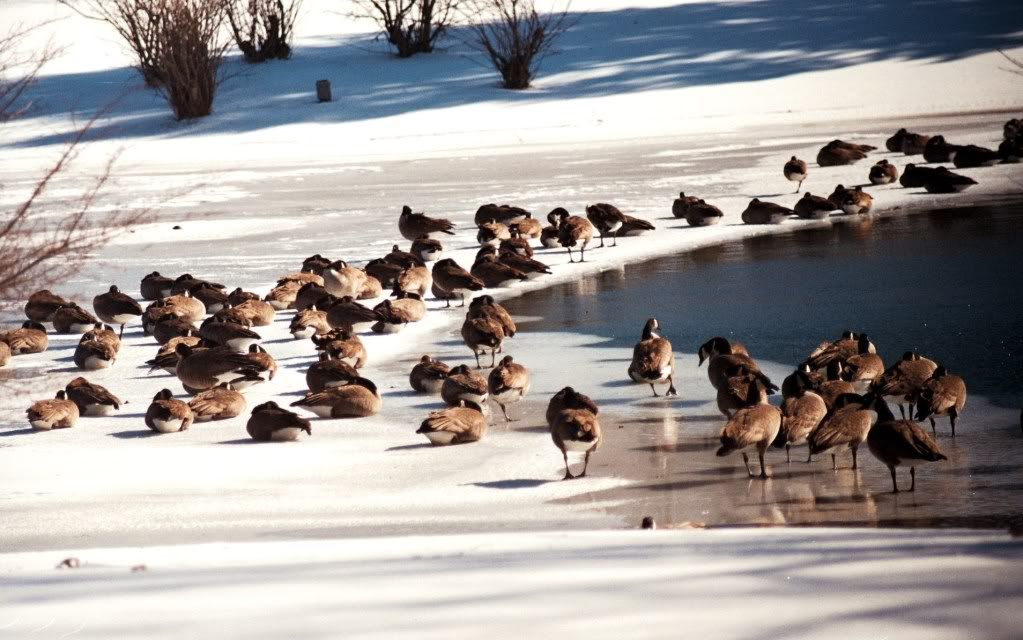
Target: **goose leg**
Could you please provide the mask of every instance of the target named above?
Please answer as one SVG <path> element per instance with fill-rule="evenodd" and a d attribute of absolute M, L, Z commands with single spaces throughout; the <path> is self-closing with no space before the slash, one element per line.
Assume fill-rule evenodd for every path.
<path fill-rule="evenodd" d="M 932 415 L 929 419 L 932 427 L 932 434 L 936 435 L 936 423 L 935 419 Z"/>
<path fill-rule="evenodd" d="M 906 419 L 905 406 L 901 403 L 898 404 L 899 407 L 902 419 Z"/>
<path fill-rule="evenodd" d="M 785 447 L 786 451 L 786 461 L 787 463 L 791 463 L 790 450 L 790 445 L 786 443 Z"/>
<path fill-rule="evenodd" d="M 613 243 L 612 246 L 615 247 L 617 246 L 617 231 L 613 231 L 612 234 L 612 239 Z"/>
<path fill-rule="evenodd" d="M 653 383 L 649 383 L 649 385 L 651 388 L 654 397 L 659 397 L 659 394 L 657 394 L 655 387 Z"/>
<path fill-rule="evenodd" d="M 911 466 L 911 469 L 910 467 L 912 481 L 911 482 L 911 486 L 909 490 L 911 492 L 915 491 L 915 467 Z"/>
<path fill-rule="evenodd" d="M 851 449 L 852 453 L 853 462 L 852 469 L 855 470 L 857 469 L 857 447 L 854 447 Z"/>
<path fill-rule="evenodd" d="M 568 254 L 570 259 L 570 263 L 574 263 L 573 257 L 572 256 L 572 252 L 570 248 L 567 248 Z"/>
<path fill-rule="evenodd" d="M 474 354 L 477 364 L 477 369 L 482 369 L 479 359 L 479 353 L 478 351 L 474 349 Z"/>
<path fill-rule="evenodd" d="M 491 367 L 494 367 L 496 363 L 496 349 L 492 349 L 491 351 L 492 359 Z"/>
<path fill-rule="evenodd" d="M 669 384 L 669 388 L 665 395 L 669 396 L 678 396 L 678 392 L 674 386 L 673 375 L 668 377 Z"/>
<path fill-rule="evenodd" d="M 836 454 L 832 453 L 831 455 L 833 462 L 833 470 L 837 470 L 837 465 Z"/>
<path fill-rule="evenodd" d="M 950 418 L 951 431 L 951 435 L 954 439 L 955 435 L 955 427 L 958 414 L 955 408 L 950 410 L 949 416 Z"/>
<path fill-rule="evenodd" d="M 507 412 L 506 406 L 504 404 L 498 403 L 501 408 L 506 422 L 510 422 L 512 421 L 509 416 Z"/>
<path fill-rule="evenodd" d="M 747 453 L 743 452 L 742 457 L 748 473 L 749 477 L 754 477 L 754 474 L 751 469 L 749 465 L 749 459 Z"/>
<path fill-rule="evenodd" d="M 893 489 L 892 493 L 898 493 L 899 491 L 897 484 L 896 470 L 894 465 L 889 465 L 889 469 L 891 474 L 893 485 Z"/>
<path fill-rule="evenodd" d="M 584 458 L 584 467 L 582 473 L 576 477 L 585 477 L 587 472 L 588 464 L 592 452 L 592 448 L 591 450 L 586 451 Z"/>
<path fill-rule="evenodd" d="M 808 464 L 812 463 L 812 451 L 809 451 L 808 449 L 808 456 L 806 462 Z"/>
<path fill-rule="evenodd" d="M 565 475 L 563 478 L 563 480 L 573 479 L 575 477 L 570 472 L 567 457 L 567 452 L 563 450 L 563 455 L 565 466 Z"/>
<path fill-rule="evenodd" d="M 601 229 L 600 234 L 600 244 L 598 248 L 603 248 L 604 246 L 604 233 Z"/>
<path fill-rule="evenodd" d="M 579 262 L 585 262 L 585 246 L 584 246 L 580 248 L 580 252 L 581 258 Z"/>
<path fill-rule="evenodd" d="M 125 325 L 123 324 L 120 325 L 119 339 L 122 338 L 123 338 L 123 333 Z"/>
<path fill-rule="evenodd" d="M 450 295 L 449 293 L 446 297 L 446 308 L 451 308 L 451 304 L 450 299 L 451 301 Z"/>
<path fill-rule="evenodd" d="M 464 307 L 463 308 L 466 306 L 465 299 L 465 294 L 463 293 L 461 297 L 461 303 L 460 307 Z"/>
<path fill-rule="evenodd" d="M 765 459 L 765 453 L 763 449 L 758 449 L 758 454 L 761 470 L 760 478 L 767 480 L 768 476 L 766 472 Z"/>

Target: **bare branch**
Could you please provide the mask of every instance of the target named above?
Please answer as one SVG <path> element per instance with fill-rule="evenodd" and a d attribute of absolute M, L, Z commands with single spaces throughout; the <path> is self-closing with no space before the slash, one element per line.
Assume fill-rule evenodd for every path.
<path fill-rule="evenodd" d="M 437 42 L 448 30 L 465 0 L 349 0 L 353 8 L 352 17 L 374 20 L 395 50 L 398 56 L 402 58 L 410 57 L 418 53 L 428 53 L 433 51 Z"/>
<path fill-rule="evenodd" d="M 258 63 L 273 59 L 288 59 L 291 54 L 290 40 L 293 38 L 294 28 L 301 5 L 301 0 L 253 0 L 229 0 L 226 6 L 227 20 L 235 41 L 247 62 Z"/>

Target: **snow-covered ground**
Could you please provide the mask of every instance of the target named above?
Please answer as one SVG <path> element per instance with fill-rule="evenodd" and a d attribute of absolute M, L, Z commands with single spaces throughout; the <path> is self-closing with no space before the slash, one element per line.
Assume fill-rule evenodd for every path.
<path fill-rule="evenodd" d="M 467 58 L 463 45 L 406 62 L 388 58 L 363 30 L 335 14 L 333 3 L 308 0 L 293 61 L 254 68 L 233 63 L 212 117 L 196 123 L 174 123 L 158 98 L 142 89 L 111 34 L 47 1 L 9 0 L 0 7 L 0 24 L 59 17 L 46 31 L 68 49 L 39 83 L 30 117 L 0 130 L 0 203 L 12 203 L 56 152 L 70 127 L 119 96 L 77 166 L 50 194 L 58 205 L 116 150 L 124 151 L 105 204 L 147 202 L 188 188 L 155 222 L 119 239 L 65 290 L 87 300 L 113 282 L 131 292 L 148 271 L 185 272 L 261 291 L 312 252 L 360 263 L 389 251 L 403 203 L 451 218 L 459 227 L 451 255 L 468 267 L 476 250 L 470 219 L 479 203 L 507 200 L 542 213 L 561 204 L 577 213 L 592 201 L 610 201 L 659 225 L 659 232 L 588 253 L 586 265 L 569 266 L 562 251 L 538 252 L 556 273 L 528 286 L 575 280 L 625 262 L 782 229 L 735 224 L 751 196 L 795 202 L 780 166 L 793 153 L 811 161 L 820 145 L 836 137 L 879 145 L 899 126 L 996 147 L 1007 109 L 1023 110 L 1023 83 L 1005 71 L 997 46 L 1022 54 L 1023 8 L 997 3 L 878 4 L 589 2 L 533 91 L 513 95 L 496 88 L 493 74 Z M 393 635 L 388 619 L 409 619 L 406 634 L 459 635 L 489 611 L 505 633 L 551 598 L 573 605 L 544 620 L 569 634 L 654 624 L 667 635 L 686 622 L 724 634 L 775 635 L 816 636 L 822 619 L 833 636 L 866 637 L 881 616 L 899 638 L 912 625 L 921 637 L 1008 635 L 1000 620 L 978 613 L 1005 593 L 979 583 L 1019 569 L 1018 548 L 998 537 L 957 534 L 734 532 L 480 535 L 249 546 L 242 541 L 483 531 L 619 527 L 623 523 L 592 505 L 569 505 L 560 499 L 629 482 L 601 475 L 560 483 L 560 457 L 538 421 L 498 426 L 479 444 L 448 449 L 427 447 L 413 431 L 435 402 L 409 394 L 404 377 L 414 357 L 435 340 L 467 362 L 470 353 L 446 337 L 463 316 L 432 303 L 426 320 L 396 336 L 366 338 L 371 361 L 365 372 L 385 390 L 382 416 L 358 421 L 316 421 L 311 439 L 290 445 L 249 445 L 241 418 L 150 438 L 141 417 L 152 395 L 165 385 L 180 393 L 176 380 L 138 367 L 156 352 L 151 340 L 131 331 L 115 368 L 88 376 L 131 401 L 116 419 L 84 418 L 74 430 L 28 433 L 22 413 L 30 398 L 7 393 L 0 400 L 0 552 L 0 564 L 1 598 L 17 615 L 0 618 L 0 632 L 19 637 L 71 611 L 77 623 L 44 630 L 108 637 L 143 633 L 121 611 L 146 611 L 138 620 L 164 621 L 155 611 L 169 602 L 180 611 L 201 600 L 195 629 L 232 622 L 280 600 L 280 591 L 243 585 L 277 583 L 304 609 L 256 630 L 269 636 L 302 620 L 312 636 L 352 623 L 306 585 L 366 583 L 341 612 L 363 611 L 397 574 L 410 585 L 358 622 L 361 635 Z M 608 384 L 624 378 L 624 366 L 591 367 L 585 337 L 553 343 L 534 333 L 511 341 L 507 350 L 534 371 L 533 398 L 541 401 L 566 383 L 586 390 L 613 415 L 650 404 L 641 388 Z M 1020 196 L 1019 164 L 969 171 L 981 184 L 964 195 L 938 198 L 896 186 L 871 189 L 881 214 Z M 260 334 L 282 367 L 275 380 L 248 393 L 249 404 L 298 399 L 312 355 L 310 343 L 289 340 L 286 313 Z M 9 365 L 23 374 L 51 370 L 30 388 L 32 397 L 47 397 L 77 374 L 69 361 L 75 339 L 56 336 L 48 353 L 17 358 Z M 667 215 L 673 197 L 682 189 L 718 204 L 728 215 L 719 227 L 692 230 Z M 812 168 L 805 188 L 826 196 L 836 183 L 863 184 L 870 161 L 852 167 Z M 691 354 L 682 354 L 682 408 L 697 410 L 713 400 Z M 78 555 L 88 564 L 152 566 L 143 576 L 89 569 L 54 577 L 52 566 L 64 555 Z M 322 76 L 334 81 L 335 103 L 314 104 L 311 85 Z M 708 617 L 709 605 L 731 596 L 733 579 L 742 604 Z M 789 562 L 808 576 L 801 588 L 788 592 Z M 92 605 L 110 614 L 99 628 L 81 613 Z M 88 553 L 80 549 L 126 545 L 147 549 Z M 253 604 L 219 612 L 218 597 Z M 474 616 L 432 616 L 440 604 Z M 399 594 L 431 591 L 437 598 L 405 600 Z M 930 585 L 949 590 L 936 609 Z M 132 581 L 156 578 L 161 586 L 142 590 Z M 238 540 L 236 545 L 208 547 L 193 543 Z M 686 336 L 676 349 L 688 352 L 697 338 Z M 296 566 L 285 575 L 260 564 Z M 949 568 L 937 579 L 931 557 Z M 410 562 L 429 555 L 421 574 Z M 874 583 L 884 573 L 906 581 Z M 801 29 L 793 14 L 815 25 Z"/>

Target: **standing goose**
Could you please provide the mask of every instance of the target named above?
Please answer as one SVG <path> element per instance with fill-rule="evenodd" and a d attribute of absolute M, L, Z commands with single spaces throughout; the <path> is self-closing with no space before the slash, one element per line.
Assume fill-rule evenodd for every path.
<path fill-rule="evenodd" d="M 425 262 L 434 262 L 439 260 L 444 249 L 442 244 L 439 240 L 431 239 L 427 237 L 419 237 L 412 242 L 410 252 L 416 254 Z"/>
<path fill-rule="evenodd" d="M 173 433 L 187 430 L 192 424 L 194 417 L 189 404 L 173 398 L 172 392 L 168 389 L 163 389 L 155 395 L 152 402 L 148 408 L 145 417 L 145 425 L 157 433 Z"/>
<path fill-rule="evenodd" d="M 893 493 L 899 493 L 895 468 L 905 461 L 910 461 L 911 486 L 909 491 L 915 491 L 915 461 L 932 461 L 947 460 L 931 437 L 914 422 L 907 420 L 896 420 L 882 397 L 876 399 L 874 409 L 878 416 L 878 420 L 867 435 L 867 445 L 872 454 L 890 469 L 893 485 Z"/>
<path fill-rule="evenodd" d="M 817 388 L 824 380 L 824 376 L 812 369 L 808 363 L 805 361 L 799 365 L 795 371 L 784 379 L 781 387 L 781 391 L 784 398 L 794 397 L 799 395 L 805 390 L 812 390 Z"/>
<path fill-rule="evenodd" d="M 0 342 L 6 343 L 11 355 L 41 353 L 48 348 L 49 342 L 45 327 L 39 322 L 28 320 L 23 322 L 21 327 L 0 334 Z"/>
<path fill-rule="evenodd" d="M 140 305 L 131 297 L 119 291 L 116 285 L 112 285 L 107 292 L 94 297 L 93 305 L 96 316 L 104 322 L 120 326 L 119 336 L 123 336 L 124 326 L 134 319 L 141 317 L 143 311 Z"/>
<path fill-rule="evenodd" d="M 556 414 L 550 429 L 553 442 L 563 454 L 565 469 L 564 480 L 585 477 L 590 457 L 599 447 L 602 441 L 602 433 L 600 424 L 596 414 L 584 409 L 564 409 Z M 568 455 L 570 451 L 584 454 L 584 464 L 582 472 L 578 475 L 573 475 L 569 470 Z"/>
<path fill-rule="evenodd" d="M 409 324 L 422 320 L 426 312 L 426 306 L 417 293 L 398 291 L 396 300 L 386 299 L 374 308 L 381 316 L 381 320 L 372 326 L 372 331 L 376 333 L 396 333 Z"/>
<path fill-rule="evenodd" d="M 215 387 L 224 381 L 236 384 L 246 380 L 263 379 L 258 376 L 262 372 L 247 354 L 235 353 L 224 348 L 202 350 L 180 343 L 176 348 L 179 359 L 176 369 L 177 376 L 186 387 L 200 391 Z"/>
<path fill-rule="evenodd" d="M 751 406 L 757 399 L 749 396 L 749 392 L 752 382 L 757 378 L 740 365 L 733 365 L 728 368 L 726 381 L 717 390 L 716 401 L 719 411 L 729 420 L 737 410 Z"/>
<path fill-rule="evenodd" d="M 527 211 L 519 207 L 504 205 L 487 204 L 479 207 L 474 217 L 474 221 L 477 226 L 489 223 L 498 223 L 506 225 L 523 221 L 532 215 Z"/>
<path fill-rule="evenodd" d="M 487 420 L 479 404 L 462 400 L 457 406 L 433 412 L 422 422 L 416 432 L 425 436 L 432 445 L 439 446 L 475 442 L 481 440 L 487 430 Z"/>
<path fill-rule="evenodd" d="M 761 469 L 760 477 L 766 479 L 767 475 L 764 456 L 767 449 L 779 434 L 782 418 L 778 408 L 767 403 L 767 395 L 760 381 L 754 378 L 749 384 L 747 395 L 748 406 L 738 410 L 722 429 L 720 436 L 721 447 L 717 450 L 716 455 L 722 457 L 734 451 L 741 451 L 744 463 L 750 478 L 755 476 L 749 465 L 749 459 L 745 449 L 755 445 L 757 450 Z"/>
<path fill-rule="evenodd" d="M 120 409 L 122 401 L 101 385 L 89 383 L 84 377 L 77 377 L 68 383 L 65 388 L 67 398 L 74 402 L 78 408 L 80 416 L 92 416 L 103 417 L 110 416 Z"/>
<path fill-rule="evenodd" d="M 846 447 L 851 450 L 853 463 L 852 469 L 857 469 L 857 449 L 866 439 L 871 428 L 878 421 L 878 413 L 873 409 L 874 399 L 872 394 L 863 397 L 851 392 L 838 397 L 833 403 L 828 413 L 817 428 L 809 434 L 808 441 L 811 455 L 820 453 L 840 447 Z M 837 468 L 836 453 L 832 451 L 833 470 Z"/>
<path fill-rule="evenodd" d="M 416 391 L 420 393 L 436 394 L 440 393 L 442 385 L 450 372 L 450 367 L 444 363 L 432 358 L 428 355 L 423 355 L 419 362 L 411 370 L 409 378 L 410 386 Z"/>
<path fill-rule="evenodd" d="M 479 358 L 481 353 L 485 353 L 489 348 L 492 358 L 491 366 L 495 366 L 496 358 L 496 352 L 500 349 L 505 338 L 505 334 L 500 322 L 490 317 L 479 317 L 477 318 L 467 318 L 462 325 L 461 332 L 464 342 L 472 351 L 476 359 L 478 369 L 482 368 Z"/>
<path fill-rule="evenodd" d="M 53 316 L 59 308 L 70 305 L 70 302 L 46 289 L 31 294 L 24 308 L 24 313 L 28 319 L 38 322 L 48 322 L 52 321 Z"/>
<path fill-rule="evenodd" d="M 331 387 L 319 392 L 310 392 L 303 398 L 294 402 L 289 406 L 303 408 L 322 418 L 330 418 L 334 419 L 367 417 L 379 413 L 382 403 L 377 386 L 371 381 L 362 377 L 356 377 L 347 385 Z"/>
<path fill-rule="evenodd" d="M 729 369 L 737 365 L 754 374 L 763 384 L 769 395 L 778 389 L 762 371 L 741 343 L 733 343 L 720 336 L 711 339 L 702 345 L 698 351 L 699 360 L 698 365 L 702 365 L 704 361 L 708 361 L 708 378 L 716 390 L 727 382 Z"/>
<path fill-rule="evenodd" d="M 944 366 L 938 365 L 930 378 L 924 382 L 917 394 L 916 405 L 916 420 L 921 420 L 929 418 L 933 433 L 936 433 L 935 416 L 948 416 L 950 421 L 952 438 L 954 438 L 956 421 L 964 408 L 967 397 L 967 392 L 964 380 L 959 376 L 948 373 Z"/>
<path fill-rule="evenodd" d="M 574 262 L 572 255 L 572 247 L 578 247 L 580 254 L 580 262 L 585 262 L 585 249 L 593 237 L 594 227 L 587 219 L 577 216 L 570 216 L 566 209 L 558 207 L 551 214 L 558 214 L 558 241 L 561 246 L 567 249 L 571 263 Z"/>
<path fill-rule="evenodd" d="M 574 388 L 567 386 L 562 389 L 558 392 L 550 399 L 546 412 L 546 419 L 549 426 L 553 427 L 557 414 L 566 409 L 579 409 L 588 411 L 596 416 L 600 411 L 593 400 L 587 396 L 574 390 Z"/>
<path fill-rule="evenodd" d="M 27 419 L 34 430 L 49 430 L 73 427 L 79 417 L 79 410 L 77 405 L 67 398 L 65 390 L 58 390 L 54 399 L 37 401 L 32 404 L 26 411 Z"/>
<path fill-rule="evenodd" d="M 108 343 L 96 340 L 94 334 L 87 332 L 76 347 L 73 357 L 73 360 L 77 368 L 89 371 L 108 368 L 116 361 L 117 350 Z"/>
<path fill-rule="evenodd" d="M 446 307 L 450 308 L 450 301 L 452 297 L 460 298 L 462 302 L 461 306 L 465 307 L 465 297 L 475 291 L 484 289 L 484 282 L 461 267 L 453 259 L 447 258 L 436 262 L 432 270 L 433 282 L 435 287 L 446 294 Z"/>
<path fill-rule="evenodd" d="M 902 418 L 907 417 L 903 403 L 909 403 L 909 415 L 912 417 L 916 395 L 937 368 L 937 363 L 912 351 L 906 351 L 901 359 L 891 366 L 879 377 L 875 381 L 873 387 L 882 397 L 894 399 L 898 404 Z"/>
<path fill-rule="evenodd" d="M 226 382 L 202 392 L 193 397 L 188 403 L 194 417 L 194 422 L 216 421 L 234 418 L 240 415 L 245 411 L 247 404 L 243 395 L 233 388 L 231 384 Z"/>
<path fill-rule="evenodd" d="M 263 442 L 278 441 L 297 441 L 303 432 L 311 436 L 311 425 L 309 421 L 288 410 L 281 408 L 273 400 L 257 406 L 253 409 L 246 426 L 247 433 L 255 440 Z"/>
<path fill-rule="evenodd" d="M 481 376 L 473 372 L 465 365 L 460 365 L 452 368 L 441 388 L 441 396 L 445 403 L 451 406 L 458 406 L 460 401 L 474 402 L 481 407 L 485 407 L 489 396 L 487 381 Z"/>
<path fill-rule="evenodd" d="M 421 213 L 414 213 L 409 206 L 404 206 L 399 217 L 398 226 L 400 234 L 407 240 L 412 241 L 424 236 L 433 237 L 440 234 L 454 235 L 453 230 L 454 226 L 448 219 L 437 219 L 429 217 Z"/>
<path fill-rule="evenodd" d="M 626 217 L 619 209 L 612 205 L 605 203 L 598 203 L 586 207 L 586 216 L 590 223 L 596 228 L 600 235 L 601 244 L 599 246 L 604 248 L 604 239 L 605 235 L 610 234 L 613 242 L 612 246 L 616 246 L 616 241 L 618 232 L 626 222 Z"/>
<path fill-rule="evenodd" d="M 318 309 L 314 305 L 295 314 L 292 319 L 289 326 L 289 331 L 295 340 L 308 339 L 316 335 L 325 335 L 331 331 L 331 326 L 327 319 L 327 312 Z"/>
<path fill-rule="evenodd" d="M 481 318 L 488 318 L 497 321 L 501 326 L 504 333 L 505 337 L 514 337 L 517 331 L 517 326 L 510 314 L 504 306 L 496 302 L 492 295 L 486 294 L 477 297 L 472 300 L 466 313 L 466 319 Z"/>
<path fill-rule="evenodd" d="M 800 192 L 802 183 L 806 178 L 808 174 L 808 167 L 806 162 L 797 158 L 796 156 L 792 156 L 785 164 L 783 168 L 783 175 L 790 181 L 798 183 L 796 193 Z"/>
<path fill-rule="evenodd" d="M 472 265 L 471 274 L 483 282 L 487 288 L 498 288 L 507 287 L 521 281 L 529 279 L 526 273 L 502 263 L 493 255 L 483 255 Z"/>
<path fill-rule="evenodd" d="M 223 321 L 211 316 L 200 328 L 200 336 L 212 345 L 226 346 L 236 353 L 246 353 L 250 347 L 262 339 L 259 334 L 243 326 L 230 322 Z"/>
<path fill-rule="evenodd" d="M 870 168 L 868 178 L 872 184 L 877 185 L 891 184 L 898 180 L 899 176 L 898 170 L 896 166 L 891 164 L 888 160 L 882 159 Z"/>
<path fill-rule="evenodd" d="M 498 247 L 502 241 L 508 240 L 512 237 L 508 227 L 503 224 L 497 223 L 485 223 L 478 226 L 477 241 L 481 246 L 491 246 Z"/>
<path fill-rule="evenodd" d="M 512 421 L 507 412 L 507 405 L 517 402 L 523 398 L 530 389 L 530 379 L 528 370 L 523 366 L 514 362 L 512 356 L 506 354 L 498 365 L 490 373 L 488 377 L 488 391 L 491 397 L 501 408 L 506 422 Z"/>
<path fill-rule="evenodd" d="M 540 237 L 541 244 L 546 248 L 556 248 L 560 246 L 559 239 L 558 218 L 554 210 L 547 215 L 548 225 L 541 230 Z"/>
<path fill-rule="evenodd" d="M 794 213 L 801 219 L 823 219 L 828 217 L 831 213 L 840 209 L 829 199 L 813 195 L 807 191 L 796 203 L 793 208 Z"/>
<path fill-rule="evenodd" d="M 318 360 L 309 366 L 306 372 L 306 381 L 308 389 L 315 394 L 332 387 L 348 385 L 359 376 L 357 370 L 350 364 L 341 360 L 332 358 L 329 353 L 321 353 Z"/>
<path fill-rule="evenodd" d="M 339 297 L 352 296 L 358 296 L 366 282 L 367 275 L 365 271 L 351 266 L 343 260 L 337 260 L 324 270 L 323 274 L 324 286 L 327 292 Z"/>
<path fill-rule="evenodd" d="M 784 447 L 786 451 L 786 462 L 791 462 L 790 447 L 807 443 L 808 436 L 816 429 L 827 414 L 827 406 L 821 396 L 806 388 L 797 391 L 795 395 L 784 398 L 782 406 L 782 418 L 780 431 L 773 444 L 777 447 Z M 813 455 L 809 453 L 807 463 L 811 461 Z"/>
<path fill-rule="evenodd" d="M 846 359 L 843 377 L 847 380 L 851 382 L 865 381 L 872 382 L 882 375 L 885 369 L 882 359 L 875 353 L 868 352 L 859 353 Z"/>
<path fill-rule="evenodd" d="M 751 225 L 774 224 L 779 224 L 791 215 L 794 215 L 794 211 L 786 207 L 775 203 L 762 201 L 757 198 L 753 198 L 741 215 L 741 219 L 743 223 Z"/>
<path fill-rule="evenodd" d="M 667 383 L 669 387 L 665 396 L 678 396 L 677 392 L 674 386 L 675 366 L 675 360 L 671 343 L 660 334 L 658 321 L 654 318 L 650 318 L 646 322 L 639 342 L 635 345 L 631 363 L 628 370 L 629 377 L 635 382 L 649 384 L 654 396 L 658 396 L 654 385 Z"/>
<path fill-rule="evenodd" d="M 94 316 L 83 309 L 77 304 L 72 302 L 69 305 L 58 308 L 54 313 L 52 317 L 52 321 L 55 332 L 66 334 L 81 334 L 86 332 L 92 328 L 98 321 Z"/>
<path fill-rule="evenodd" d="M 353 331 L 357 332 L 369 330 L 374 324 L 382 319 L 382 314 L 357 302 L 350 296 L 341 297 L 339 302 L 331 306 L 327 311 L 327 321 L 332 328 L 349 328 Z"/>

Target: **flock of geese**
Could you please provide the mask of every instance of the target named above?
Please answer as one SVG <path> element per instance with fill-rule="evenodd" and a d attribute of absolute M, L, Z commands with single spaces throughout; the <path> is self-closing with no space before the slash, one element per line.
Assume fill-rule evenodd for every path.
<path fill-rule="evenodd" d="M 273 379 L 278 366 L 253 329 L 273 323 L 278 311 L 295 310 L 288 327 L 295 340 L 308 340 L 318 357 L 306 370 L 307 394 L 290 405 L 321 418 L 360 418 L 381 412 L 380 389 L 361 372 L 369 359 L 359 333 L 395 333 L 426 316 L 425 295 L 466 310 L 460 333 L 477 366 L 450 366 L 424 354 L 408 377 L 415 392 L 440 395 L 448 408 L 430 413 L 416 431 L 436 446 L 474 442 L 486 435 L 492 399 L 509 421 L 508 408 L 530 392 L 530 371 L 508 354 L 497 358 L 517 327 L 507 310 L 485 291 L 552 273 L 548 266 L 534 258 L 534 240 L 543 247 L 567 249 L 570 262 L 581 261 L 594 239 L 616 246 L 618 237 L 654 231 L 651 223 L 625 214 L 609 203 L 587 205 L 584 218 L 559 207 L 548 213 L 546 227 L 519 206 L 482 205 L 475 214 L 479 250 L 470 270 L 444 255 L 443 237 L 454 234 L 452 222 L 402 208 L 397 230 L 411 244 L 407 252 L 397 246 L 361 268 L 317 254 L 306 259 L 298 272 L 284 274 L 266 296 L 184 274 L 173 279 L 154 271 L 141 279 L 140 292 L 146 307 L 114 286 L 93 299 L 92 312 L 47 290 L 35 292 L 24 307 L 27 319 L 22 327 L 0 334 L 0 367 L 14 356 L 48 349 L 47 322 L 58 333 L 82 334 L 73 357 L 76 367 L 87 372 L 114 366 L 125 325 L 138 321 L 159 346 L 149 366 L 175 376 L 192 399 L 183 402 L 168 387 L 154 396 L 145 414 L 145 425 L 159 433 L 179 432 L 198 422 L 235 418 L 246 411 L 245 389 Z M 757 450 L 761 477 L 766 478 L 765 453 L 772 445 L 786 450 L 806 443 L 810 456 L 829 451 L 835 468 L 837 450 L 850 449 L 854 470 L 862 443 L 890 470 L 897 491 L 896 466 L 909 464 L 914 491 L 916 463 L 945 459 L 934 440 L 916 421 L 947 415 L 953 434 L 967 397 L 964 381 L 933 360 L 911 351 L 886 367 L 867 334 L 847 332 L 838 339 L 821 343 L 779 387 L 769 380 L 743 345 L 716 336 L 698 349 L 726 422 L 721 431 L 719 457 L 739 450 L 750 476 L 749 451 Z M 567 386 L 550 398 L 546 415 L 552 439 L 564 457 L 565 479 L 585 476 L 590 458 L 603 441 L 598 408 L 593 399 Z M 968 168 L 1023 158 L 1023 123 L 1014 119 L 1004 125 L 1004 141 L 997 151 L 900 130 L 886 142 L 887 149 Z M 80 416 L 110 416 L 123 402 L 107 389 L 79 375 L 51 399 L 34 402 L 25 413 L 32 428 L 43 431 L 74 426 Z M 789 217 L 820 219 L 841 212 L 850 215 L 870 214 L 874 199 L 861 187 L 838 186 L 827 198 L 805 193 L 792 209 L 754 198 L 740 217 L 745 224 L 777 224 Z M 627 372 L 629 379 L 652 388 L 667 385 L 666 396 L 677 395 L 674 351 L 655 318 L 645 323 Z M 937 193 L 961 191 L 976 181 L 941 167 L 907 166 L 902 170 L 882 159 L 869 169 L 870 184 L 899 183 Z M 290 441 L 311 433 L 311 421 L 269 400 L 251 409 L 246 432 L 257 441 Z M 682 192 L 671 212 L 694 227 L 715 224 L 724 216 L 720 208 Z M 820 150 L 816 163 L 822 167 L 852 164 L 867 157 L 876 147 L 833 140 Z M 808 163 L 793 156 L 783 167 L 784 176 L 801 188 L 809 173 Z M 571 473 L 568 453 L 582 453 L 583 466 L 577 477 Z M 491 370 L 486 377 L 477 372 L 489 351 Z M 767 398 L 780 390 L 782 406 L 770 405 Z M 899 403 L 900 420 L 889 410 L 888 399 Z M 386 290 L 391 294 L 371 308 L 361 302 L 383 297 Z"/>

